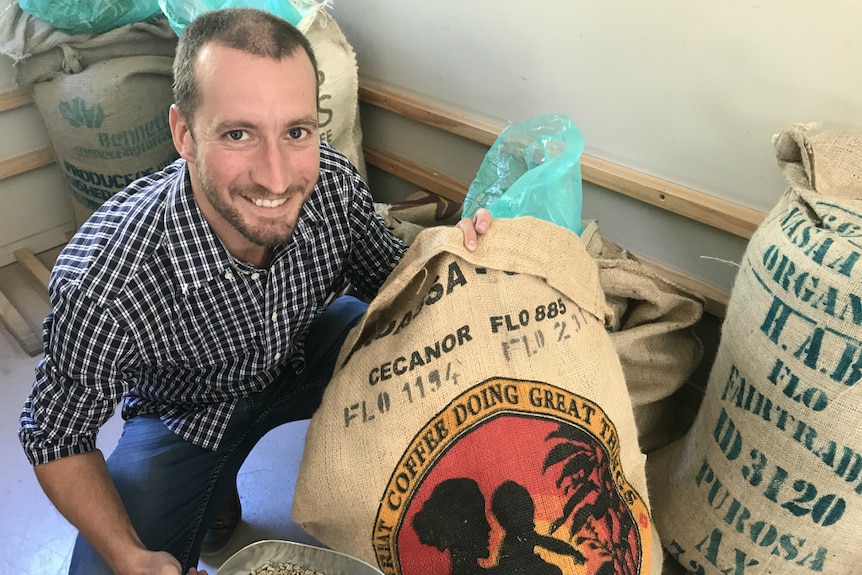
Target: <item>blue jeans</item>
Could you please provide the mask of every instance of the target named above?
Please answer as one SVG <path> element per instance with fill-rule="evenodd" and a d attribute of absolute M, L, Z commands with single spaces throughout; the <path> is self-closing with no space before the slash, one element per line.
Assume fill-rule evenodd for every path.
<path fill-rule="evenodd" d="M 350 328 L 356 325 L 368 306 L 349 295 L 337 299 L 311 326 L 306 341 L 306 368 L 300 376 L 290 371 L 263 391 L 240 400 L 232 415 L 219 448 L 213 452 L 188 443 L 167 429 L 157 416 L 139 416 L 126 421 L 119 443 L 107 460 L 108 469 L 137 533 L 148 549 L 170 552 L 181 563 L 183 574 L 197 564 L 204 535 L 236 481 L 237 473 L 254 446 L 267 432 L 284 423 L 310 418 L 319 405 L 332 373 L 339 350 Z M 78 535 L 71 560 L 69 575 L 110 575 L 112 571 L 96 551 L 82 536 Z"/>

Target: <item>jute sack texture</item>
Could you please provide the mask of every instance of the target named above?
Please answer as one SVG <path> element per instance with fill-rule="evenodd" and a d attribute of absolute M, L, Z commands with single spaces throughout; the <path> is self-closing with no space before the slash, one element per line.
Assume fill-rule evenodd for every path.
<path fill-rule="evenodd" d="M 750 240 L 733 288 L 705 398 L 692 427 L 682 439 L 652 454 L 647 462 L 657 526 L 669 554 L 690 571 L 703 574 L 744 573 L 748 575 L 829 573 L 850 574 L 862 572 L 862 441 L 860 380 L 862 376 L 862 272 L 859 261 L 862 250 L 862 132 L 832 131 L 815 134 L 809 126 L 792 125 L 775 137 L 776 156 L 790 186 Z"/>
<path fill-rule="evenodd" d="M 300 0 L 295 3 L 303 16 L 297 27 L 308 39 L 313 49 L 318 66 L 319 94 L 318 110 L 320 137 L 346 156 L 358 169 L 363 178 L 368 180 L 362 145 L 362 135 L 358 104 L 358 70 L 355 52 L 337 23 L 326 10 L 324 3 L 313 0 Z"/>
<path fill-rule="evenodd" d="M 75 74 L 59 74 L 51 80 L 34 84 L 34 99 L 53 146 L 57 162 L 68 185 L 75 209 L 76 224 L 80 226 L 86 218 L 106 200 L 135 180 L 160 169 L 175 160 L 178 156 L 172 140 L 167 113 L 172 102 L 172 58 L 161 56 L 131 56 L 100 61 Z"/>
<path fill-rule="evenodd" d="M 626 250 L 602 237 L 596 221 L 586 222 L 581 238 L 589 254 L 597 263 L 600 284 L 612 313 L 609 329 L 611 339 L 619 356 L 634 411 L 641 451 L 649 453 L 677 438 L 681 433 L 673 397 L 697 368 L 703 356 L 703 346 L 693 327 L 702 318 L 704 302 L 701 296 L 652 271 Z"/>
<path fill-rule="evenodd" d="M 400 201 L 393 204 L 389 203 L 375 202 L 374 207 L 392 233 L 408 245 L 412 244 L 418 234 L 428 227 L 456 225 L 461 218 L 461 203 L 450 200 L 425 191 L 420 190 Z"/>
<path fill-rule="evenodd" d="M 694 325 L 702 318 L 704 302 L 701 296 L 648 269 L 634 255 L 602 236 L 597 221 L 585 221 L 581 238 L 588 252 L 598 266 L 599 282 L 611 312 L 608 329 L 621 363 L 634 409 L 640 447 L 644 453 L 649 453 L 679 437 L 683 431 L 673 394 L 681 388 L 698 366 L 703 356 L 703 345 L 694 331 Z M 452 208 L 454 203 L 421 191 L 396 204 L 375 204 L 375 208 L 395 235 L 410 245 L 426 227 L 457 224 L 459 211 Z"/>
<path fill-rule="evenodd" d="M 168 120 L 168 110 L 172 102 L 172 65 L 177 39 L 165 18 L 124 26 L 103 34 L 66 34 L 10 5 L 0 16 L 0 51 L 12 57 L 16 71 L 16 81 L 20 87 L 32 87 L 36 106 L 44 124 L 72 200 L 75 222 L 79 227 L 101 203 L 139 177 L 160 169 L 178 157 L 172 142 Z"/>
<path fill-rule="evenodd" d="M 310 422 L 293 505 L 293 518 L 324 544 L 378 566 L 386 574 L 422 575 L 475 572 L 484 567 L 501 573 L 572 574 L 660 574 L 663 553 L 652 527 L 643 458 L 623 372 L 605 323 L 609 313 L 598 280 L 598 269 L 578 237 L 566 229 L 536 218 L 496 219 L 474 253 L 464 250 L 461 230 L 441 226 L 423 231 L 374 299 L 361 323 L 348 335 L 321 406 Z"/>
<path fill-rule="evenodd" d="M 128 25 L 100 34 L 70 34 L 63 32 L 22 10 L 17 2 L 12 1 L 0 11 L 0 52 L 11 58 L 14 65 L 16 86 L 29 89 L 34 83 L 50 80 L 60 73 L 74 74 L 98 62 L 109 59 L 143 55 L 174 57 L 177 38 L 166 18 L 156 18 Z"/>

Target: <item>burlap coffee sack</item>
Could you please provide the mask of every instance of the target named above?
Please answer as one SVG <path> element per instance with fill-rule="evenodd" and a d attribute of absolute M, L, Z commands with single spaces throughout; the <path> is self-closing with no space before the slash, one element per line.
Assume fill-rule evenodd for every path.
<path fill-rule="evenodd" d="M 703 345 L 694 332 L 694 325 L 702 318 L 704 301 L 701 296 L 648 269 L 634 256 L 616 244 L 601 237 L 597 221 L 586 222 L 581 237 L 589 253 L 598 264 L 600 285 L 613 312 L 610 325 L 610 335 L 620 359 L 633 405 L 641 448 L 645 454 L 665 445 L 677 437 L 676 412 L 671 397 L 688 379 L 698 366 L 703 356 Z"/>
<path fill-rule="evenodd" d="M 375 203 L 374 208 L 395 236 L 410 245 L 421 231 L 429 227 L 455 225 L 461 218 L 461 203 L 450 200 L 425 191 L 418 191 L 401 201 L 393 203 Z"/>
<path fill-rule="evenodd" d="M 484 567 L 501 573 L 628 574 L 660 573 L 662 553 L 651 524 L 642 457 L 622 369 L 604 324 L 608 313 L 595 265 L 577 236 L 548 222 L 526 217 L 495 221 L 474 254 L 466 252 L 459 229 L 438 227 L 423 231 L 371 304 L 363 322 L 349 334 L 321 406 L 310 423 L 294 499 L 293 518 L 326 545 L 374 564 L 387 574 L 420 575 L 475 572 Z"/>
<path fill-rule="evenodd" d="M 172 102 L 172 58 L 161 56 L 134 56 L 100 61 L 75 74 L 59 74 L 51 80 L 34 84 L 34 99 L 54 149 L 57 162 L 66 181 L 75 207 L 76 224 L 80 226 L 92 210 L 136 179 L 160 169 L 178 157 L 172 140 L 167 113 Z"/>
<path fill-rule="evenodd" d="M 859 166 L 862 147 L 847 151 L 847 132 L 811 135 L 806 127 L 792 126 L 776 138 L 776 151 L 790 186 L 749 242 L 732 291 L 718 349 L 702 405 L 686 437 L 650 455 L 648 467 L 657 526 L 669 553 L 689 571 L 706 574 L 743 573 L 747 575 L 828 573 L 849 574 L 862 572 L 859 538 L 862 533 L 862 404 L 857 385 L 862 379 L 862 263 L 862 190 L 856 178 L 849 178 L 837 189 L 835 175 Z"/>
<path fill-rule="evenodd" d="M 166 18 L 154 18 L 147 21 L 124 26 L 102 34 L 67 34 L 23 11 L 15 0 L 0 0 L 0 52 L 11 58 L 14 64 L 16 85 L 25 89 L 35 83 L 49 80 L 60 74 L 75 74 L 100 61 L 117 58 L 146 55 L 173 58 L 175 51 L 177 39 Z"/>
<path fill-rule="evenodd" d="M 812 132 L 817 126 L 813 124 L 794 124 L 776 137 L 775 145 L 778 160 L 792 184 L 804 190 L 815 190 L 824 196 L 858 199 L 858 192 L 862 187 L 862 156 L 859 152 L 862 147 L 862 132 L 855 130 L 833 130 L 818 134 Z"/>
<path fill-rule="evenodd" d="M 387 213 L 400 220 L 411 222 L 420 226 L 427 227 L 456 225 L 462 216 L 462 204 L 426 191 L 420 190 L 410 195 L 403 200 L 389 205 Z"/>
<path fill-rule="evenodd" d="M 319 85 L 319 119 L 320 137 L 346 156 L 358 169 L 363 178 L 367 180 L 366 168 L 362 146 L 362 135 L 358 99 L 358 71 L 355 53 L 337 23 L 325 9 L 325 3 L 311 0 L 295 2 L 303 16 L 297 27 L 308 39 L 313 48 L 318 67 Z"/>

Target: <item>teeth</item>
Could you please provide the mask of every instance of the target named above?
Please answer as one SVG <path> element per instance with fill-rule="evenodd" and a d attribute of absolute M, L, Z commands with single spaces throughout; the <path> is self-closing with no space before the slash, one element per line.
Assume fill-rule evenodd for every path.
<path fill-rule="evenodd" d="M 252 200 L 254 204 L 260 207 L 272 208 L 280 206 L 284 204 L 287 200 L 287 198 L 277 200 L 257 199 L 257 198 Z"/>

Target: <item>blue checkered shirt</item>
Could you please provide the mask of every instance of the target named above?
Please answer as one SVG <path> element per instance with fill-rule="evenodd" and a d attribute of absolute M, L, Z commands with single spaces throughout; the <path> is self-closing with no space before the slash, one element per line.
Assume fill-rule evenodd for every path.
<path fill-rule="evenodd" d="M 269 269 L 256 269 L 232 258 L 210 228 L 193 200 L 186 164 L 180 159 L 161 171 L 137 181 L 105 203 L 81 228 L 58 257 L 48 285 L 53 309 L 43 323 L 44 356 L 37 365 L 35 382 L 21 414 L 20 440 L 32 465 L 95 449 L 97 432 L 123 400 L 123 418 L 156 413 L 168 428 L 187 441 L 207 449 L 216 449 L 238 399 L 262 390 L 288 366 L 300 372 L 304 367 L 304 337 L 319 308 L 348 281 L 366 296 L 373 296 L 407 249 L 374 213 L 371 194 L 353 165 L 327 145 L 321 144 L 320 180 L 303 208 L 291 240 L 277 247 Z"/>

